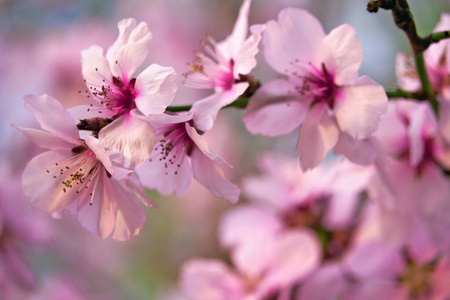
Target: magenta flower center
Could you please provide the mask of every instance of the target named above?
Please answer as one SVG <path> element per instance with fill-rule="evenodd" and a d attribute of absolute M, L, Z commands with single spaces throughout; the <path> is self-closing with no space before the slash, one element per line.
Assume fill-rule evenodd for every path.
<path fill-rule="evenodd" d="M 90 87 L 90 93 L 97 98 L 101 105 L 107 109 L 114 112 L 114 117 L 116 118 L 124 114 L 129 112 L 136 107 L 135 100 L 137 93 L 135 89 L 136 77 L 128 81 L 126 77 L 122 78 L 119 77 L 105 78 L 99 73 L 99 77 L 103 77 L 102 81 L 102 85 L 96 85 L 88 83 Z"/>
<path fill-rule="evenodd" d="M 297 59 L 290 63 L 292 69 L 287 69 L 286 72 L 290 73 L 291 78 L 295 82 L 299 79 L 298 83 L 295 87 L 295 92 L 303 96 L 311 97 L 312 99 L 311 105 L 322 103 L 326 104 L 330 109 L 334 108 L 336 99 L 339 94 L 340 88 L 334 82 L 334 75 L 330 73 L 326 66 L 322 62 L 321 69 L 317 68 L 310 63 L 304 63 Z"/>
<path fill-rule="evenodd" d="M 194 147 L 194 143 L 186 131 L 184 122 L 179 124 L 171 124 L 164 127 L 161 134 L 164 137 L 155 145 L 154 152 L 149 161 L 162 164 L 166 170 L 165 174 L 168 175 L 170 171 L 176 175 L 178 174 L 178 170 L 183 162 L 186 155 L 190 156 Z"/>

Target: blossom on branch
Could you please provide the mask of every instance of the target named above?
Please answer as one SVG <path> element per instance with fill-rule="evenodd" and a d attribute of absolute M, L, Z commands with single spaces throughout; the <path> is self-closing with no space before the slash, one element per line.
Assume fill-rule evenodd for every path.
<path fill-rule="evenodd" d="M 50 213 L 55 217 L 60 217 L 64 211 L 78 214 L 78 219 L 82 226 L 91 232 L 104 238 L 111 237 L 117 240 L 127 240 L 133 235 L 137 235 L 145 222 L 145 214 L 135 195 L 146 205 L 156 207 L 154 203 L 146 198 L 140 185 L 135 176 L 130 170 L 114 165 L 105 149 L 95 137 L 88 136 L 81 140 L 75 121 L 69 112 L 55 99 L 47 95 L 38 96 L 28 95 L 25 99 L 27 108 L 40 124 L 41 129 L 17 128 L 39 146 L 50 150 L 33 158 L 26 167 L 22 176 L 24 194 L 31 197 L 32 205 L 37 209 Z"/>
<path fill-rule="evenodd" d="M 308 12 L 300 9 L 287 8 L 280 12 L 278 21 L 269 21 L 263 36 L 263 42 L 266 60 L 273 69 L 282 74 L 282 78 L 273 80 L 263 85 L 251 99 L 243 120 L 250 133 L 271 136 L 286 134 L 301 125 L 297 147 L 297 151 L 303 169 L 313 168 L 323 161 L 328 152 L 342 140 L 361 141 L 371 136 L 378 126 L 379 118 L 387 110 L 387 99 L 383 87 L 366 76 L 358 77 L 358 71 L 363 59 L 361 44 L 355 36 L 355 30 L 347 24 L 339 26 L 326 35 L 319 21 Z"/>
<path fill-rule="evenodd" d="M 261 35 L 265 27 L 264 25 L 254 25 L 250 27 L 251 34 L 247 39 L 248 25 L 248 18 L 251 0 L 244 0 L 232 33 L 224 41 L 216 42 L 212 37 L 208 36 L 208 43 L 202 45 L 205 53 L 200 52 L 196 52 L 196 58 L 191 65 L 191 70 L 184 74 L 187 85 L 196 88 L 214 89 L 216 93 L 194 103 L 191 110 L 194 114 L 193 118 L 196 128 L 203 131 L 207 131 L 212 128 L 218 112 L 223 107 L 231 103 L 244 93 L 249 86 L 246 76 L 257 64 L 255 56 L 258 52 L 258 45 L 261 39 Z"/>
<path fill-rule="evenodd" d="M 222 168 L 232 166 L 210 148 L 203 137 L 197 131 L 193 126 L 192 121 L 192 113 L 185 113 L 176 116 L 164 115 L 159 117 L 156 122 L 151 122 L 159 139 L 150 157 L 142 164 L 136 167 L 136 171 L 142 183 L 147 187 L 157 189 L 162 195 L 167 195 L 173 192 L 178 196 L 184 195 L 190 187 L 193 178 L 195 179 L 212 193 L 218 197 L 226 199 L 233 203 L 238 202 L 240 191 L 239 187 L 227 180 L 224 176 Z"/>
<path fill-rule="evenodd" d="M 127 168 L 131 168 L 143 162 L 150 154 L 156 140 L 154 130 L 149 123 L 131 114 L 132 111 L 139 115 L 162 114 L 173 99 L 177 88 L 175 81 L 176 75 L 173 68 L 152 64 L 139 74 L 136 78 L 131 77 L 144 61 L 147 55 L 151 34 L 146 24 L 142 22 L 137 25 L 135 19 L 124 19 L 118 23 L 119 31 L 118 39 L 108 50 L 104 57 L 102 47 L 94 46 L 82 51 L 82 72 L 87 88 L 88 97 L 93 98 L 96 102 L 86 109 L 89 117 L 96 116 L 115 120 L 99 132 L 98 136 L 100 144 L 104 146 L 109 153 L 114 155 L 114 159 Z"/>

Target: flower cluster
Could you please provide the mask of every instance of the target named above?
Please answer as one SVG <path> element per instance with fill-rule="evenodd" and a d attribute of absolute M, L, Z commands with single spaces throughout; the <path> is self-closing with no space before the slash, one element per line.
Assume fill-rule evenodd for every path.
<path fill-rule="evenodd" d="M 13 125 L 40 147 L 48 150 L 32 158 L 22 174 L 22 187 L 34 207 L 59 219 L 65 212 L 76 213 L 80 224 L 91 233 L 101 237 L 124 241 L 139 233 L 147 217 L 141 205 L 157 207 L 147 196 L 146 189 L 153 189 L 164 195 L 184 196 L 195 180 L 212 194 L 234 204 L 241 198 L 247 202 L 228 211 L 221 220 L 218 231 L 219 245 L 229 253 L 229 263 L 216 259 L 194 258 L 185 263 L 180 270 L 179 284 L 182 292 L 193 299 L 359 299 L 449 299 L 450 290 L 444 279 L 449 276 L 450 222 L 447 213 L 450 209 L 450 92 L 449 33 L 422 39 L 402 24 L 414 25 L 412 19 L 400 20 L 410 11 L 406 4 L 400 8 L 380 7 L 393 10 L 396 22 L 409 35 L 415 58 L 398 53 L 396 65 L 399 89 L 392 93 L 367 76 L 358 74 L 364 57 L 362 46 L 352 25 L 343 24 L 326 33 L 318 19 L 304 9 L 284 8 L 275 20 L 249 26 L 250 0 L 244 0 L 231 34 L 219 43 L 209 34 L 182 77 L 186 87 L 211 90 L 210 94 L 185 106 L 171 106 L 177 89 L 175 68 L 152 64 L 135 76 L 146 59 L 152 35 L 147 25 L 130 18 L 118 22 L 119 36 L 106 52 L 99 46 L 91 46 L 81 52 L 82 77 L 87 88 L 79 93 L 91 103 L 68 108 L 49 95 L 28 95 L 24 97 L 26 108 L 40 125 L 40 130 Z M 242 122 L 250 134 L 276 137 L 298 130 L 295 159 L 268 152 L 260 158 L 261 176 L 245 176 L 240 187 L 226 178 L 225 171 L 233 167 L 209 146 L 206 137 L 212 131 L 222 108 L 235 107 L 245 109 Z M 255 59 L 261 47 L 266 64 L 280 75 L 266 82 L 260 82 L 251 72 L 260 62 Z M 4 232 L 9 230 L 0 211 L 0 255 L 10 255 Z M 444 13 L 434 32 L 450 30 L 450 16 Z M 28 286 L 33 283 L 25 272 L 15 272 Z"/>

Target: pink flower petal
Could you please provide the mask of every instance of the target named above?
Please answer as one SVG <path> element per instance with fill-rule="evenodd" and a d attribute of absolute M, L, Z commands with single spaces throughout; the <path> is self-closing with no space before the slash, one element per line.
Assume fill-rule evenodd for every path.
<path fill-rule="evenodd" d="M 132 192 L 127 189 L 123 183 L 107 176 L 105 171 L 99 174 L 98 183 L 99 187 L 95 192 L 91 205 L 84 205 L 78 212 L 78 219 L 81 225 L 87 230 L 104 238 L 111 236 L 114 239 L 121 241 L 127 240 L 133 235 L 137 235 L 142 228 L 145 222 L 145 214 L 141 206 Z"/>
<path fill-rule="evenodd" d="M 73 156 L 73 154 L 69 151 L 48 151 L 33 158 L 27 165 L 22 176 L 22 182 L 25 195 L 32 197 L 31 203 L 36 209 L 47 212 L 62 211 L 72 203 L 77 201 L 81 194 L 76 193 L 76 189 L 64 189 L 65 186 L 61 184 L 61 178 L 54 178 L 51 171 L 55 168 L 64 168 L 64 166 L 55 166 L 56 163 L 63 161 Z"/>
<path fill-rule="evenodd" d="M 239 74 L 246 74 L 250 73 L 252 69 L 256 67 L 257 63 L 255 56 L 259 51 L 258 45 L 262 37 L 262 33 L 265 29 L 265 25 L 254 25 L 250 27 L 251 35 L 244 43 L 240 49 L 239 53 L 234 57 L 235 63 L 233 70 L 235 78 L 239 78 Z"/>
<path fill-rule="evenodd" d="M 314 105 L 310 110 L 300 129 L 299 138 L 297 146 L 297 152 L 300 158 L 300 165 L 304 171 L 315 167 L 323 161 L 328 153 L 337 143 L 339 135 L 338 129 L 335 123 L 328 114 L 325 105 Z"/>
<path fill-rule="evenodd" d="M 437 127 L 437 123 L 431 108 L 427 103 L 411 103 L 410 110 L 410 117 L 409 119 L 410 123 L 407 129 L 408 133 L 409 143 L 410 158 L 410 162 L 412 166 L 417 166 L 421 162 L 424 157 L 425 145 L 425 139 L 436 135 Z"/>
<path fill-rule="evenodd" d="M 355 29 L 348 24 L 344 24 L 335 28 L 327 35 L 323 41 L 325 49 L 329 51 L 324 59 L 324 62 L 327 67 L 327 69 L 334 73 L 334 83 L 340 86 L 354 83 L 358 76 L 358 71 L 363 60 L 363 55 L 361 43 L 355 36 Z"/>
<path fill-rule="evenodd" d="M 366 76 L 364 76 L 357 79 L 356 84 L 352 86 L 348 86 L 343 89 L 343 95 L 342 99 L 338 99 L 339 102 L 336 109 L 336 119 L 340 129 L 344 132 L 348 133 L 351 137 L 358 139 L 362 139 L 370 137 L 375 131 L 379 123 L 380 116 L 387 112 L 388 100 L 383 87 Z"/>
<path fill-rule="evenodd" d="M 221 108 L 231 103 L 237 99 L 247 89 L 249 84 L 246 82 L 241 82 L 233 85 L 231 89 L 220 92 L 207 97 L 194 103 L 190 111 L 193 112 L 193 118 L 196 128 L 203 131 L 209 131 L 213 126 L 218 113 Z"/>
<path fill-rule="evenodd" d="M 240 191 L 239 187 L 229 181 L 225 178 L 219 162 L 212 160 L 208 157 L 201 151 L 196 147 L 192 152 L 192 158 L 191 160 L 193 173 L 196 180 L 204 186 L 212 193 L 218 197 L 226 199 L 233 203 L 237 202 L 239 198 Z"/>
<path fill-rule="evenodd" d="M 104 80 L 111 81 L 112 77 L 109 64 L 103 54 L 103 48 L 94 45 L 87 49 L 81 51 L 81 56 L 82 74 L 89 92 L 95 89 L 100 89 L 105 84 Z"/>
<path fill-rule="evenodd" d="M 99 139 L 100 143 L 109 153 L 112 160 L 121 166 L 127 169 L 132 169 L 136 166 L 144 162 L 150 155 L 156 142 L 156 136 L 153 127 L 147 122 L 131 115 L 123 115 L 102 129 L 99 133 Z"/>
<path fill-rule="evenodd" d="M 395 278 L 400 274 L 404 267 L 403 260 L 397 248 L 394 248 L 382 241 L 375 241 L 371 242 L 367 242 L 361 245 L 358 245 L 350 250 L 344 261 L 346 271 L 350 272 L 359 279 L 363 280 L 374 279 L 386 279 Z"/>
<path fill-rule="evenodd" d="M 223 42 L 217 43 L 217 47 L 222 54 L 228 59 L 232 59 L 236 57 L 244 42 L 247 35 L 248 29 L 248 17 L 250 8 L 251 0 L 244 0 L 240 8 L 238 17 L 235 24 L 232 32 Z"/>
<path fill-rule="evenodd" d="M 287 80 L 277 79 L 266 83 L 260 88 L 257 91 L 250 100 L 249 104 L 243 117 L 243 121 L 247 129 L 253 134 L 259 134 L 267 136 L 276 136 L 289 133 L 301 124 L 307 113 L 310 101 L 292 94 L 294 90 L 295 86 Z"/>
<path fill-rule="evenodd" d="M 172 165 L 166 161 L 160 160 L 159 151 L 153 151 L 148 160 L 142 164 L 136 167 L 136 172 L 138 175 L 142 184 L 151 189 L 156 189 L 161 195 L 168 195 L 174 192 L 179 197 L 184 195 L 191 185 L 193 176 L 191 167 L 187 158 L 185 158 L 179 165 L 181 166 Z"/>
<path fill-rule="evenodd" d="M 74 119 L 70 114 L 57 100 L 47 94 L 39 96 L 33 95 L 26 95 L 24 98 L 25 102 L 25 106 L 33 115 L 40 125 L 42 129 L 70 143 L 79 144 L 79 133 Z M 52 116 L 51 118 L 47 116 Z"/>
<path fill-rule="evenodd" d="M 220 243 L 224 247 L 233 249 L 253 238 L 259 236 L 271 236 L 280 231 L 283 225 L 276 216 L 254 206 L 249 205 L 245 205 L 236 208 L 230 211 L 223 216 L 219 228 L 218 235 Z"/>
<path fill-rule="evenodd" d="M 125 179 L 122 179 L 122 180 L 128 188 L 134 192 L 139 199 L 140 200 L 148 207 L 153 207 L 157 210 L 157 206 L 154 202 L 147 198 L 145 194 L 145 189 L 135 174 L 135 172 Z"/>
<path fill-rule="evenodd" d="M 193 299 L 200 300 L 223 300 L 234 299 L 232 300 L 244 299 L 245 295 L 245 288 L 241 279 L 226 265 L 221 261 L 217 260 L 195 259 L 189 261 L 182 266 L 180 274 L 180 286 L 184 293 Z"/>
<path fill-rule="evenodd" d="M 222 166 L 226 166 L 232 168 L 232 166 L 228 163 L 221 157 L 209 147 L 204 137 L 198 133 L 196 129 L 187 123 L 185 123 L 185 128 L 187 133 L 192 140 L 200 151 L 210 159 L 215 161 Z"/>
<path fill-rule="evenodd" d="M 439 123 L 440 135 L 444 138 L 447 143 L 450 143 L 450 102 L 448 101 L 443 101 L 440 103 L 439 110 Z"/>
<path fill-rule="evenodd" d="M 311 62 L 315 65 L 319 64 L 318 58 L 321 58 L 322 45 L 322 41 L 325 37 L 325 33 L 321 24 L 315 17 L 305 10 L 290 8 L 286 8 L 281 11 L 278 17 L 278 22 L 272 20 L 267 23 L 266 29 L 263 35 L 263 40 L 265 56 L 267 62 L 273 69 L 280 73 L 286 73 L 286 69 L 290 67 L 290 63 L 298 59 L 307 63 Z"/>
<path fill-rule="evenodd" d="M 330 262 L 332 263 L 325 264 L 303 283 L 299 293 L 299 299 L 304 300 L 323 300 L 338 299 L 350 284 L 344 276 L 343 271 L 339 263 Z"/>
<path fill-rule="evenodd" d="M 16 126 L 12 126 L 20 130 L 24 134 L 39 147 L 52 150 L 60 150 L 73 148 L 74 144 L 45 131 L 29 128 L 24 128 Z"/>
<path fill-rule="evenodd" d="M 373 163 L 377 159 L 379 152 L 378 148 L 372 138 L 359 140 L 353 138 L 345 132 L 340 132 L 339 139 L 337 143 L 334 148 L 335 151 L 345 156 L 354 163 L 361 165 L 365 165 Z"/>
<path fill-rule="evenodd" d="M 151 33 L 144 22 L 137 24 L 135 19 L 130 18 L 121 20 L 118 24 L 119 31 L 119 35 L 116 41 L 107 51 L 106 57 L 110 65 L 112 74 L 128 81 L 130 78 L 141 65 L 147 56 L 149 43 L 152 37 Z"/>
<path fill-rule="evenodd" d="M 163 67 L 156 64 L 152 64 L 141 73 L 140 73 L 136 79 L 135 89 L 138 93 L 135 100 L 136 105 L 139 111 L 145 115 L 154 114 L 160 114 L 164 112 L 166 108 L 172 101 L 175 95 L 177 88 L 175 81 L 176 77 L 176 74 L 173 68 L 169 67 Z"/>
<path fill-rule="evenodd" d="M 319 266 L 321 258 L 321 247 L 316 237 L 308 231 L 304 230 L 297 231 L 288 231 L 278 236 L 273 245 L 267 245 L 273 247 L 271 257 L 268 262 L 268 266 L 266 270 L 266 274 L 262 280 L 259 287 L 260 290 L 269 292 L 298 283 L 309 275 Z"/>
<path fill-rule="evenodd" d="M 115 171 L 109 156 L 106 151 L 104 147 L 101 145 L 99 140 L 92 136 L 87 136 L 85 140 L 87 146 L 95 153 L 96 157 L 102 164 L 105 168 L 111 175 L 115 175 Z"/>

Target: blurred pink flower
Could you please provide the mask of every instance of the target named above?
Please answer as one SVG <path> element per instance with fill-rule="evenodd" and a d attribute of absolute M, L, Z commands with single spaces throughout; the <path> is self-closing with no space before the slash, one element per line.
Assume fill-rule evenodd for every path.
<path fill-rule="evenodd" d="M 33 249 L 43 245 L 50 240 L 53 235 L 53 231 L 44 215 L 31 208 L 28 201 L 20 188 L 20 177 L 12 175 L 8 161 L 2 161 L 0 174 L 8 177 L 8 181 L 2 181 L 0 184 L 0 291 L 0 298 L 5 299 L 13 299 L 13 296 L 21 291 L 28 293 L 37 288 L 38 282 L 38 278 L 30 263 L 29 258 L 30 249 Z"/>
<path fill-rule="evenodd" d="M 449 40 L 445 39 L 433 44 L 424 52 L 424 57 L 429 78 L 434 90 L 441 95 L 448 101 L 450 101 L 450 62 L 449 57 L 450 45 Z M 419 90 L 421 86 L 420 80 L 417 74 L 413 57 L 410 56 L 403 53 L 398 53 L 396 57 L 396 61 L 395 65 L 398 84 L 401 89 L 414 92 Z M 442 13 L 440 21 L 432 31 L 435 32 L 450 30 L 450 14 L 446 13 Z"/>
<path fill-rule="evenodd" d="M 394 160 L 406 162 L 420 175 L 423 169 L 428 165 L 441 166 L 446 168 L 450 168 L 450 149 L 440 134 L 438 123 L 435 115 L 428 103 L 409 100 L 398 100 L 389 104 L 388 111 L 381 119 L 382 121 L 377 131 L 373 137 L 381 148 L 384 158 Z"/>
<path fill-rule="evenodd" d="M 302 171 L 296 160 L 268 153 L 260 157 L 259 163 L 262 174 L 257 176 L 249 176 L 243 180 L 243 188 L 252 203 L 261 206 L 275 214 L 281 214 L 291 218 L 296 214 L 306 213 L 315 214 L 315 217 L 319 217 L 323 226 L 330 230 L 345 228 L 354 222 L 354 215 L 360 202 L 360 195 L 368 186 L 375 174 L 372 167 L 354 165 L 344 160 L 337 160 L 321 165 L 314 169 L 306 172 Z"/>
<path fill-rule="evenodd" d="M 82 51 L 82 72 L 88 88 L 87 92 L 98 102 L 86 110 L 99 113 L 106 118 L 113 118 L 113 122 L 102 129 L 98 136 L 100 142 L 114 157 L 113 159 L 127 168 L 132 168 L 141 163 L 149 156 L 156 141 L 154 130 L 149 123 L 135 116 L 131 112 L 142 115 L 161 114 L 173 99 L 177 88 L 174 81 L 176 75 L 173 68 L 160 66 L 156 64 L 151 65 L 143 71 L 135 78 L 130 78 L 146 58 L 148 45 L 151 38 L 151 34 L 146 24 L 142 22 L 137 25 L 135 19 L 125 19 L 119 22 L 119 37 L 109 49 L 104 57 L 102 47 L 94 46 Z"/>
<path fill-rule="evenodd" d="M 314 236 L 306 232 L 287 232 L 272 240 L 268 239 L 259 241 L 264 244 L 254 244 L 253 255 L 260 259 L 249 259 L 236 263 L 232 257 L 235 264 L 235 271 L 219 260 L 198 259 L 189 261 L 182 266 L 180 277 L 180 284 L 182 289 L 187 295 L 196 299 L 265 299 L 270 296 L 278 294 L 304 278 L 316 267 L 319 260 L 319 246 Z"/>
<path fill-rule="evenodd" d="M 246 39 L 248 28 L 248 18 L 251 0 L 244 0 L 232 33 L 223 41 L 217 43 L 212 37 L 208 37 L 208 41 L 211 45 L 204 44 L 203 48 L 206 54 L 199 52 L 196 53 L 196 59 L 191 66 L 191 70 L 185 74 L 187 85 L 197 88 L 210 88 L 215 90 L 215 94 L 207 97 L 194 103 L 191 110 L 194 113 L 193 118 L 195 125 L 199 130 L 207 131 L 212 128 L 218 112 L 222 107 L 231 103 L 244 93 L 249 86 L 249 84 L 243 76 L 249 74 L 257 64 L 255 56 L 258 52 L 258 45 L 265 25 L 254 25 L 250 27 L 251 36 Z"/>
<path fill-rule="evenodd" d="M 218 197 L 226 199 L 234 203 L 238 201 L 240 192 L 239 188 L 225 178 L 222 169 L 224 167 L 232 167 L 226 161 L 212 150 L 208 145 L 206 141 L 196 130 L 192 125 L 192 113 L 186 113 L 175 116 L 159 117 L 157 122 L 151 124 L 156 128 L 157 136 L 161 138 L 149 158 L 141 165 L 136 167 L 136 171 L 139 176 L 142 183 L 149 188 L 156 188 L 162 195 L 167 195 L 173 192 L 178 196 L 184 195 L 190 187 L 193 177 L 212 193 Z"/>
<path fill-rule="evenodd" d="M 35 157 L 28 164 L 23 173 L 23 188 L 26 195 L 32 197 L 32 205 L 37 209 L 52 213 L 54 217 L 59 217 L 63 211 L 78 212 L 78 220 L 89 231 L 105 238 L 110 236 L 118 240 L 127 240 L 132 235 L 138 234 L 145 221 L 145 214 L 133 193 L 137 195 L 146 206 L 157 206 L 146 198 L 141 187 L 129 170 L 114 166 L 105 150 L 96 138 L 88 135 L 83 142 L 80 138 L 76 124 L 69 112 L 65 110 L 59 102 L 47 95 L 39 96 L 29 95 L 25 97 L 26 107 L 33 115 L 39 123 L 42 129 L 18 128 L 39 146 L 50 150 Z"/>
<path fill-rule="evenodd" d="M 360 140 L 370 137 L 378 126 L 379 118 L 387 109 L 387 99 L 383 87 L 366 76 L 358 77 L 358 71 L 363 58 L 361 44 L 355 37 L 355 30 L 347 24 L 339 26 L 326 35 L 319 21 L 308 12 L 300 9 L 287 8 L 281 11 L 277 21 L 269 21 L 263 36 L 266 62 L 274 69 L 288 78 L 271 80 L 256 91 L 250 102 L 243 120 L 250 133 L 274 136 L 288 133 L 301 124 L 297 150 L 303 170 L 313 168 L 323 161 L 328 152 L 342 139 L 353 140 Z"/>

